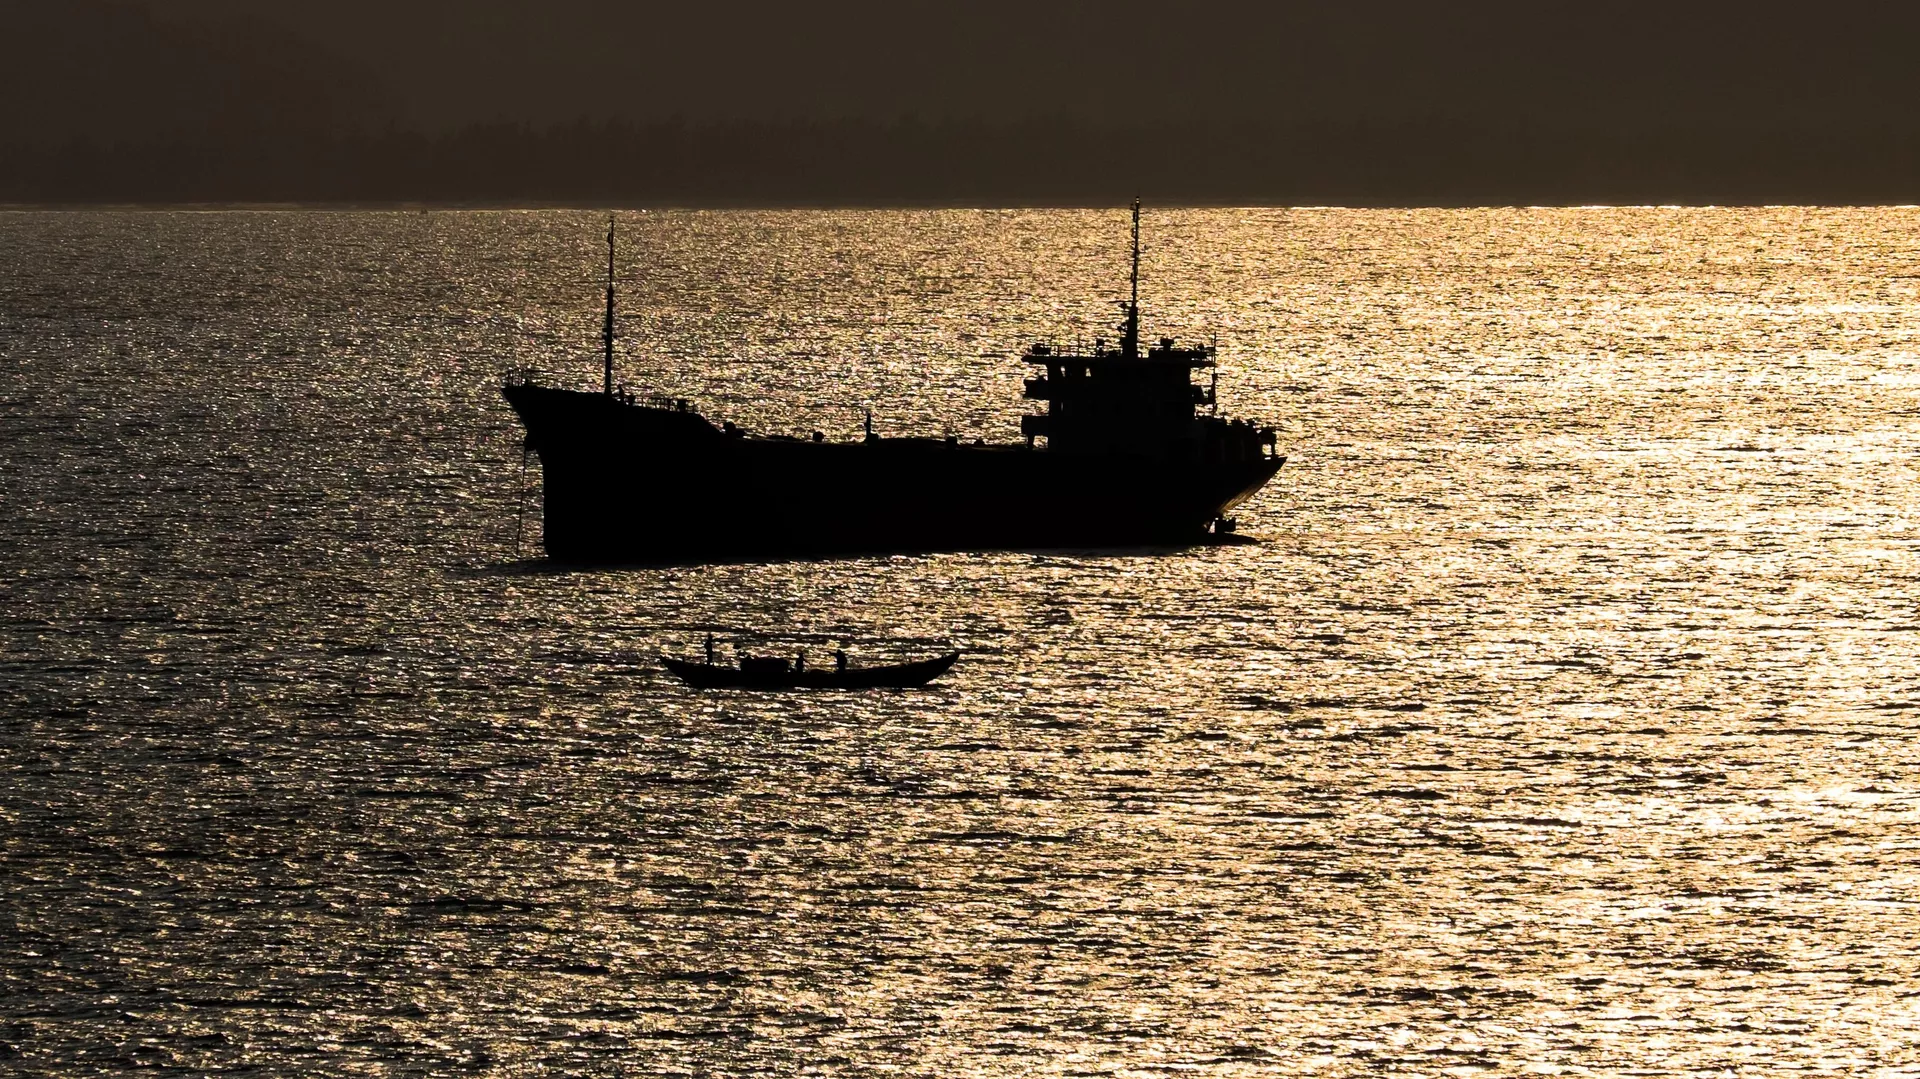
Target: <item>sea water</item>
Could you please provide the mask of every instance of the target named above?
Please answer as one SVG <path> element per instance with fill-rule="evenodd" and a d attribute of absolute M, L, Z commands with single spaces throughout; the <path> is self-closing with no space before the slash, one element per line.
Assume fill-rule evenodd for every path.
<path fill-rule="evenodd" d="M 1147 210 L 1142 288 L 1148 335 L 1218 342 L 1222 407 L 1278 429 L 1287 467 L 1237 515 L 1258 544 L 1182 550 L 979 553 L 609 570 L 567 570 L 538 560 L 538 468 L 497 388 L 509 368 L 597 387 L 603 213 L 17 213 L 0 215 L 0 1070 L 82 1076 L 147 1065 L 184 1074 L 1199 1075 L 1909 1073 L 1920 1066 L 1920 549 L 1920 212 L 1912 209 Z M 911 434 L 1017 442 L 1024 346 L 1112 338 L 1127 268 L 1125 211 L 622 212 L 619 379 L 762 433 Z M 697 653 L 710 632 L 726 654 L 849 651 L 856 665 L 965 649 L 960 665 L 926 691 L 791 694 L 689 691 L 655 657 Z"/>

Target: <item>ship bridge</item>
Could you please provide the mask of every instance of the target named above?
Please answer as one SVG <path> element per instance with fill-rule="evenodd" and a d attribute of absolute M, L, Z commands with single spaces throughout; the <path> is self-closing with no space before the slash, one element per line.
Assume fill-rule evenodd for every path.
<path fill-rule="evenodd" d="M 1276 453 L 1275 431 L 1213 415 L 1218 379 L 1210 377 L 1205 388 L 1192 383 L 1193 372 L 1215 369 L 1215 349 L 1212 345 L 1182 346 L 1169 337 L 1141 349 L 1139 291 L 1139 202 L 1133 204 L 1131 296 L 1120 304 L 1124 314 L 1117 346 L 1100 339 L 1087 354 L 1065 353 L 1046 343 L 1031 344 L 1022 357 L 1026 362 L 1044 368 L 1045 373 L 1025 380 L 1024 398 L 1049 402 L 1045 414 L 1022 416 L 1021 426 L 1029 447 L 1045 438 L 1047 452 L 1070 455 L 1125 455 L 1180 462 L 1217 463 L 1253 460 Z M 1206 416 L 1196 412 L 1201 404 L 1209 407 Z"/>
<path fill-rule="evenodd" d="M 1197 408 L 1214 404 L 1214 387 L 1193 385 L 1192 372 L 1216 366 L 1212 346 L 1180 347 L 1171 339 L 1164 339 L 1141 355 L 1099 344 L 1087 355 L 1064 354 L 1045 344 L 1033 344 L 1022 358 L 1045 371 L 1025 381 L 1025 398 L 1049 402 L 1046 414 L 1022 416 L 1022 432 L 1031 442 L 1043 437 L 1050 453 L 1132 454 L 1189 456 L 1177 444 L 1198 442 L 1203 436 Z"/>

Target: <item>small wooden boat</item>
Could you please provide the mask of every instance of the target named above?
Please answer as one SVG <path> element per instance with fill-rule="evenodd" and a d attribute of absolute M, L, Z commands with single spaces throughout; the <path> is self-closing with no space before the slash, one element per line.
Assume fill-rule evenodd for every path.
<path fill-rule="evenodd" d="M 956 651 L 931 659 L 894 665 L 839 669 L 796 669 L 785 658 L 745 657 L 737 668 L 662 656 L 666 668 L 687 683 L 698 688 L 801 689 L 846 689 L 899 688 L 923 686 L 949 669 L 957 662 L 961 652 Z"/>

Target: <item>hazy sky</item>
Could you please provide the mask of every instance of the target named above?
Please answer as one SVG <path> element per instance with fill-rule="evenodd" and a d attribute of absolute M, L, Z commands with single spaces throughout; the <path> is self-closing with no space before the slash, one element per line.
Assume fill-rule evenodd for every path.
<path fill-rule="evenodd" d="M 940 116 L 1243 121 L 1431 118 L 1631 125 L 1673 122 L 1851 124 L 1885 121 L 1911 127 L 1920 113 L 1920 4 L 1535 3 L 1405 2 L 1142 3 L 1135 0 L 988 0 L 955 4 L 845 0 L 811 3 L 554 0 L 0 0 L 0 23 L 17 54 L 0 68 L 0 88 L 18 103 L 0 133 L 88 128 L 124 138 L 183 124 L 377 124 L 392 120 L 434 128 L 498 118 L 546 122 L 584 115 L 630 117 Z"/>

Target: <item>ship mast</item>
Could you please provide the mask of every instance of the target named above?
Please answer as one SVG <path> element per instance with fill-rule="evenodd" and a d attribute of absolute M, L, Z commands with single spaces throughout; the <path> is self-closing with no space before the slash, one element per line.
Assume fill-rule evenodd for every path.
<path fill-rule="evenodd" d="M 1122 355 L 1136 359 L 1139 355 L 1139 336 L 1140 322 L 1139 299 L 1140 249 L 1140 200 L 1136 197 L 1132 203 L 1130 299 L 1127 306 L 1127 317 L 1123 328 Z"/>
<path fill-rule="evenodd" d="M 615 294 L 614 280 L 615 218 L 610 214 L 607 238 L 608 252 L 605 316 L 603 330 L 604 362 L 604 392 L 609 398 L 614 394 L 613 372 L 614 356 Z"/>

